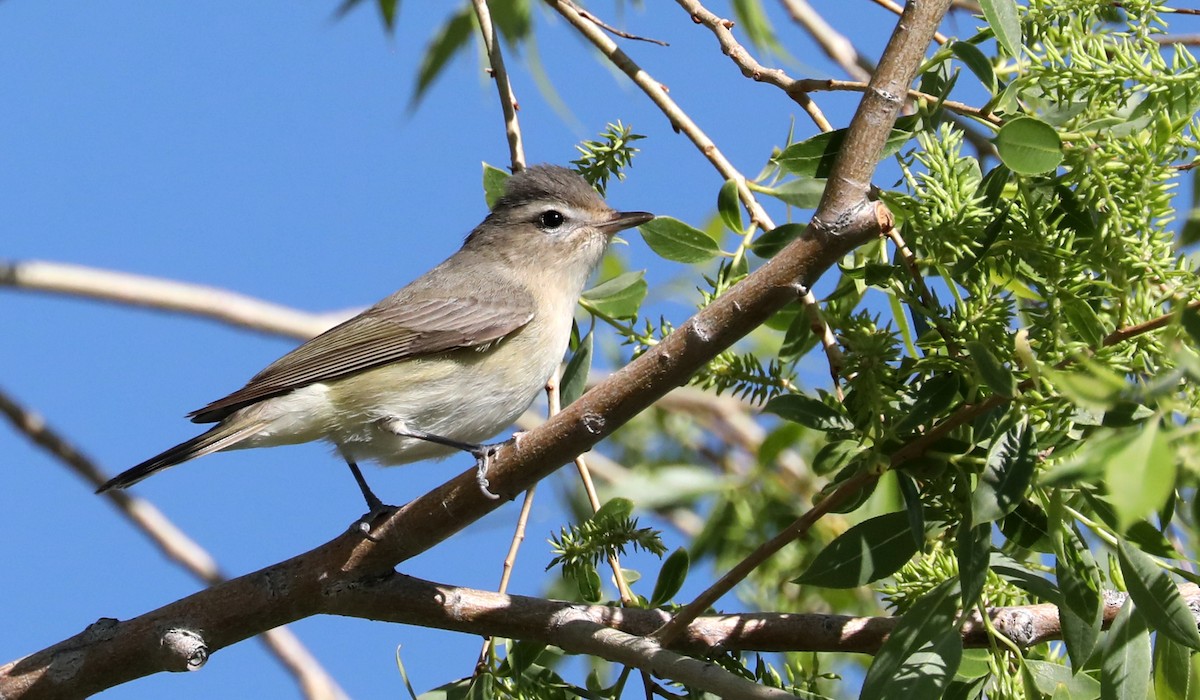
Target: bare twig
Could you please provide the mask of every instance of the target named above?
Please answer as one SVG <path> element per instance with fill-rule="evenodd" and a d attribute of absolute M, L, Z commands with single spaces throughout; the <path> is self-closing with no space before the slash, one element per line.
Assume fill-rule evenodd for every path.
<path fill-rule="evenodd" d="M 516 114 L 518 107 L 508 77 L 499 43 L 496 37 L 496 29 L 486 0 L 472 0 L 493 77 L 496 83 L 504 118 L 507 141 L 509 146 L 511 167 L 514 173 L 524 170 L 526 163 L 521 134 Z"/>
<path fill-rule="evenodd" d="M 601 505 L 587 462 L 582 454 L 575 457 L 574 462 L 590 506 L 593 513 L 599 512 Z M 636 600 L 625 578 L 617 555 L 610 552 L 607 558 L 623 605 L 631 605 Z M 549 415 L 552 417 L 561 411 L 559 387 L 557 377 L 548 388 Z"/>
<path fill-rule="evenodd" d="M 1200 34 L 1169 35 L 1153 35 L 1153 40 L 1162 45 L 1172 45 L 1176 44 L 1192 46 L 1200 45 Z"/>
<path fill-rule="evenodd" d="M 916 256 L 907 245 L 904 239 L 897 229 L 893 228 L 885 234 L 896 247 L 897 254 L 909 275 L 920 299 L 922 304 L 931 312 L 937 311 L 938 306 L 936 300 L 926 284 L 917 263 Z M 956 357 L 962 353 L 952 331 L 940 316 L 933 316 L 934 324 L 945 343 L 947 352 L 951 357 Z"/>
<path fill-rule="evenodd" d="M 729 56 L 741 70 L 744 76 L 779 87 L 792 99 L 805 110 L 820 130 L 824 132 L 832 131 L 833 127 L 806 91 L 789 89 L 798 82 L 780 69 L 771 69 L 761 65 L 750 54 L 734 37 L 731 30 L 733 23 L 717 16 L 706 8 L 697 0 L 677 0 L 678 4 L 690 14 L 694 20 L 709 28 L 717 38 L 724 53 Z"/>
<path fill-rule="evenodd" d="M 910 88 L 907 92 L 909 99 L 930 104 L 939 104 L 949 111 L 963 116 L 971 117 L 999 127 L 1004 121 L 999 117 L 982 109 L 964 103 L 951 100 L 941 100 L 938 96 L 926 93 Z M 820 91 L 825 90 L 863 92 L 869 89 L 869 85 L 863 82 L 828 79 L 804 79 L 795 81 L 793 89 L 809 91 Z"/>
<path fill-rule="evenodd" d="M 256 331 L 304 339 L 311 338 L 352 315 L 356 311 L 348 311 L 314 314 L 252 298 L 223 289 L 171 280 L 61 263 L 42 261 L 0 261 L 0 285 L 35 291 L 59 293 L 160 310 L 193 314 Z"/>
<path fill-rule="evenodd" d="M 103 494 L 133 526 L 144 534 L 171 560 L 206 584 L 212 585 L 227 580 L 212 556 L 180 529 L 150 502 L 121 491 L 111 491 Z M 16 430 L 94 487 L 99 487 L 109 479 L 103 470 L 53 428 L 38 414 L 25 408 L 5 392 L 0 389 L 0 411 Z M 261 633 L 260 637 L 270 653 L 290 672 L 300 686 L 305 697 L 311 700 L 339 700 L 347 697 L 341 688 L 297 637 L 284 626 Z"/>
<path fill-rule="evenodd" d="M 611 34 L 618 37 L 633 40 L 646 42 L 665 47 L 670 46 L 667 42 L 651 38 L 634 35 L 618 29 L 602 21 L 593 13 L 579 6 L 570 0 L 563 0 L 572 6 L 577 13 Z"/>

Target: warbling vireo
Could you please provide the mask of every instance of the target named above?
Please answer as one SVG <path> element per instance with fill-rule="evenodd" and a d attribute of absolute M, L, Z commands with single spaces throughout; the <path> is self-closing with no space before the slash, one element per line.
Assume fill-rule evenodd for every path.
<path fill-rule="evenodd" d="M 542 165 L 514 174 L 489 215 L 468 235 L 461 249 L 435 268 L 367 310 L 296 348 L 255 375 L 246 386 L 190 414 L 195 423 L 217 423 L 213 428 L 118 475 L 98 490 L 125 488 L 161 470 L 216 451 L 320 441 L 331 442 L 349 466 L 373 513 L 385 507 L 367 486 L 356 463 L 365 459 L 390 466 L 446 456 L 458 448 L 477 458 L 481 488 L 487 493 L 486 464 L 496 446 L 478 444 L 509 426 L 533 402 L 563 358 L 569 340 L 574 312 L 586 280 L 599 264 L 614 233 L 652 220 L 652 213 L 613 211 L 582 177 L 566 168 Z"/>

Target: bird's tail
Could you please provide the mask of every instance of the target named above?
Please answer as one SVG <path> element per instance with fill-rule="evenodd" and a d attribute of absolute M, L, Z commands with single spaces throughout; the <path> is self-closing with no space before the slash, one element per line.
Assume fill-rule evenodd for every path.
<path fill-rule="evenodd" d="M 192 459 L 231 447 L 257 432 L 263 426 L 255 422 L 231 422 L 216 425 L 203 434 L 175 446 L 131 468 L 111 479 L 98 489 L 96 493 L 102 493 L 111 489 L 124 489 L 159 471 Z"/>

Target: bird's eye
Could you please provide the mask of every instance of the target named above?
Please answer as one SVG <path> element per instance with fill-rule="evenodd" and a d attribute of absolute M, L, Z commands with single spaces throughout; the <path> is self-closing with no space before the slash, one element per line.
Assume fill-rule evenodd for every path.
<path fill-rule="evenodd" d="M 547 230 L 552 230 L 557 228 L 562 225 L 565 220 L 563 214 L 555 210 L 549 210 L 538 214 L 537 223 L 540 228 Z"/>

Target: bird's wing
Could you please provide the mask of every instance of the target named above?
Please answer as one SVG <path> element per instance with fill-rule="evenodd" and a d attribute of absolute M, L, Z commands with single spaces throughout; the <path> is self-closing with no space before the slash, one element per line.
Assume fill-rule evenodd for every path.
<path fill-rule="evenodd" d="M 462 348 L 483 346 L 503 338 L 527 324 L 533 317 L 534 303 L 527 293 L 515 294 L 507 289 L 504 298 L 446 297 L 412 300 L 396 299 L 376 306 L 310 340 L 265 368 L 240 389 L 189 414 L 194 422 L 215 422 L 248 405 L 311 384 L 330 380 L 381 365 Z"/>

